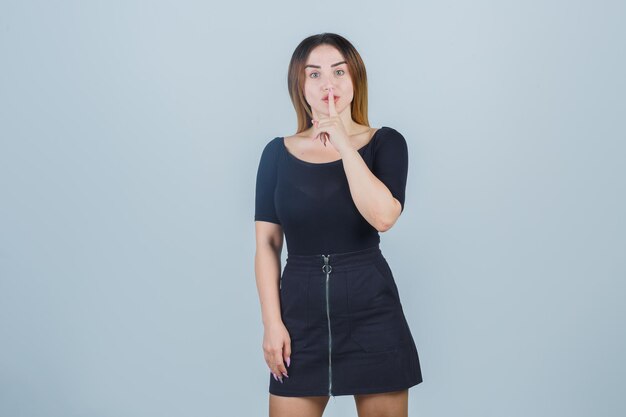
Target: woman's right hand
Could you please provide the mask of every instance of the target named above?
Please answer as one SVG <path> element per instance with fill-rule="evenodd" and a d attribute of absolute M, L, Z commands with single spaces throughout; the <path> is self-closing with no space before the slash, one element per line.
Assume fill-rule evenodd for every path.
<path fill-rule="evenodd" d="M 290 366 L 291 342 L 289 332 L 282 322 L 265 326 L 263 345 L 264 355 L 267 365 L 277 381 L 283 382 L 282 376 L 288 377 L 286 366 Z"/>

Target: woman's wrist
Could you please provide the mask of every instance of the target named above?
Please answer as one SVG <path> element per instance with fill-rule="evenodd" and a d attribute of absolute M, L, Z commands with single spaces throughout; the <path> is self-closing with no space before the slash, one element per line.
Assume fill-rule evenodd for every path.
<path fill-rule="evenodd" d="M 263 323 L 263 324 L 266 329 L 269 328 L 274 327 L 272 326 L 283 325 L 282 320 L 279 316 L 278 318 L 273 318 L 265 320 L 264 318 Z"/>

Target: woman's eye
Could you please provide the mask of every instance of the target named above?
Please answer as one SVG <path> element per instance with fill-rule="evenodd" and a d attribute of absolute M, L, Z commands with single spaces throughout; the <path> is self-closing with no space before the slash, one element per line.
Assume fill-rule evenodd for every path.
<path fill-rule="evenodd" d="M 315 78 L 319 78 L 317 77 L 312 77 L 315 75 L 320 73 L 316 72 L 312 72 L 310 75 L 310 77 Z M 346 72 L 342 69 L 338 69 L 340 70 L 337 70 L 337 72 L 341 72 L 340 76 L 341 75 L 342 75 Z"/>

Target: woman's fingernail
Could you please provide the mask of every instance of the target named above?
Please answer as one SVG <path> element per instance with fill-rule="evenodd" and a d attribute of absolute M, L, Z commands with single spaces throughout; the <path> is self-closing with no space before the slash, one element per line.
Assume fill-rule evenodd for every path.
<path fill-rule="evenodd" d="M 283 381 L 282 377 L 279 377 L 280 382 L 283 383 Z"/>
<path fill-rule="evenodd" d="M 272 372 L 272 376 L 273 375 L 275 380 L 278 381 L 278 379 L 275 373 Z"/>
<path fill-rule="evenodd" d="M 289 378 L 288 374 L 286 372 L 282 372 L 282 373 L 285 377 Z"/>
<path fill-rule="evenodd" d="M 287 367 L 291 366 L 290 365 L 290 357 L 288 357 L 286 361 L 287 363 Z"/>

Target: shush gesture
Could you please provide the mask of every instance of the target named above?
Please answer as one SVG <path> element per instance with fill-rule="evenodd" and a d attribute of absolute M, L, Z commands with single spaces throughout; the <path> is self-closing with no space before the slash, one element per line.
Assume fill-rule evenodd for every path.
<path fill-rule="evenodd" d="M 328 139 L 338 152 L 343 146 L 350 146 L 349 138 L 342 121 L 336 110 L 334 93 L 331 86 L 328 91 L 327 102 L 328 100 L 328 117 L 324 117 L 323 115 L 318 115 L 314 108 L 312 109 L 313 113 L 313 130 L 312 139 L 314 140 L 319 137 L 325 147 Z"/>

